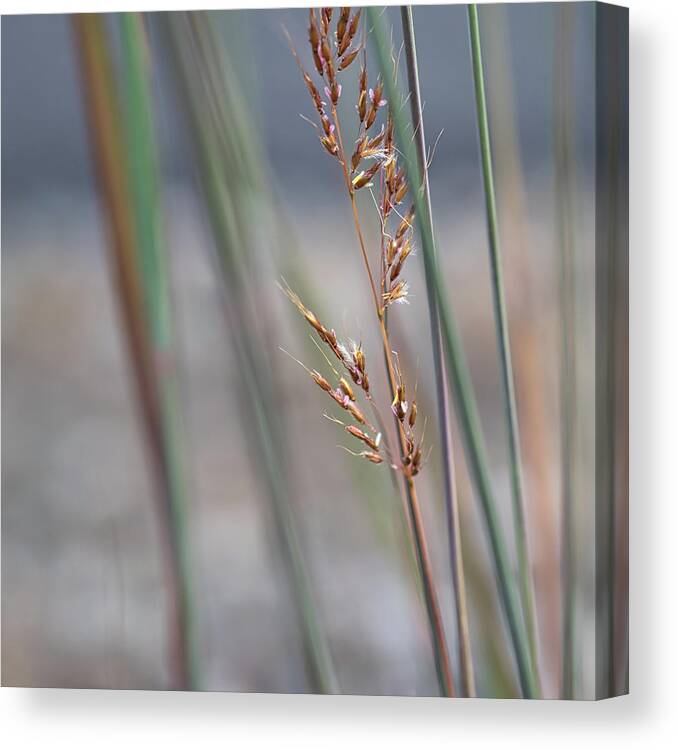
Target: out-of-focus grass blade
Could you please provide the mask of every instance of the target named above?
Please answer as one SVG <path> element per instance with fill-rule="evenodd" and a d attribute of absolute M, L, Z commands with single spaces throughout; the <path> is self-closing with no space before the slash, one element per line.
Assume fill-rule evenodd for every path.
<path fill-rule="evenodd" d="M 448 369 L 452 384 L 470 469 L 482 507 L 486 528 L 490 541 L 498 588 L 508 625 L 523 694 L 527 697 L 536 697 L 538 691 L 516 586 L 491 484 L 487 456 L 471 379 L 454 317 L 448 303 L 444 282 L 439 270 L 429 227 L 426 222 L 419 222 L 426 276 L 437 301 Z M 393 74 L 389 36 L 385 30 L 380 8 L 371 7 L 367 10 L 388 98 L 393 102 L 399 102 L 402 98 Z M 414 186 L 422 184 L 416 153 L 407 119 L 401 107 L 393 106 L 396 137 L 405 163 L 410 184 Z M 417 215 L 426 216 L 426 208 L 421 190 L 413 190 Z"/>
<path fill-rule="evenodd" d="M 291 501 L 289 481 L 286 475 L 285 436 L 278 414 L 278 400 L 267 362 L 268 352 L 276 348 L 262 343 L 252 329 L 265 313 L 260 298 L 250 296 L 257 285 L 253 264 L 251 227 L 254 219 L 247 196 L 256 188 L 257 168 L 243 115 L 245 108 L 238 108 L 237 92 L 224 80 L 217 43 L 208 16 L 203 13 L 161 15 L 161 21 L 167 37 L 181 97 L 196 154 L 201 184 L 210 221 L 225 289 L 224 304 L 230 337 L 239 362 L 241 386 L 247 394 L 246 405 L 250 419 L 251 437 L 260 457 L 268 495 L 296 606 L 311 687 L 315 692 L 334 693 L 338 688 L 327 640 L 318 615 L 310 579 L 301 549 Z"/>
<path fill-rule="evenodd" d="M 542 675 L 548 682 L 542 685 L 544 697 L 559 695 L 559 676 L 561 657 L 560 596 L 560 550 L 558 535 L 559 492 L 553 470 L 552 458 L 558 437 L 552 428 L 549 411 L 551 400 L 549 391 L 551 358 L 546 352 L 544 317 L 538 292 L 543 283 L 543 272 L 536 261 L 538 256 L 528 212 L 528 196 L 519 136 L 509 23 L 510 5 L 493 4 L 483 8 L 483 61 L 487 98 L 490 110 L 490 130 L 497 201 L 507 294 L 511 311 L 509 320 L 518 411 L 520 423 L 528 532 L 534 560 L 539 560 L 534 579 Z"/>
<path fill-rule="evenodd" d="M 186 502 L 180 456 L 180 426 L 173 361 L 174 357 L 171 329 L 171 303 L 159 235 L 157 167 L 153 140 L 150 100 L 143 60 L 143 33 L 140 17 L 125 15 L 122 19 L 123 57 L 123 77 L 121 90 L 116 81 L 103 16 L 75 15 L 74 26 L 80 47 L 92 141 L 112 237 L 112 258 L 116 272 L 117 288 L 148 441 L 158 486 L 158 512 L 168 603 L 170 666 L 173 689 L 188 689 L 197 687 L 197 665 L 195 659 L 185 509 Z M 122 89 L 126 106 L 122 117 L 120 93 Z"/>

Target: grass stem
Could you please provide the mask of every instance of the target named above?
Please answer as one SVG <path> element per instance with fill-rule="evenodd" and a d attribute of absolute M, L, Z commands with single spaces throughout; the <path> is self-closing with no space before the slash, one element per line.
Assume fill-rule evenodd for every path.
<path fill-rule="evenodd" d="M 151 133 L 149 101 L 141 68 L 141 30 L 139 18 L 125 15 L 123 22 L 124 70 L 123 90 L 129 95 L 127 117 L 121 117 L 119 93 L 103 16 L 83 14 L 74 16 L 73 22 L 79 49 L 93 149 L 111 234 L 111 253 L 118 296 L 157 488 L 158 500 L 157 512 L 167 603 L 169 665 L 172 689 L 196 689 L 198 682 L 193 625 L 193 612 L 189 571 L 184 484 L 179 451 L 179 420 L 170 323 L 170 301 L 157 234 L 158 213 L 154 152 Z"/>
<path fill-rule="evenodd" d="M 503 277 L 487 107 L 485 91 L 479 22 L 477 5 L 471 3 L 468 7 L 468 15 L 475 99 L 485 198 L 486 218 L 490 256 L 492 293 L 498 345 L 503 398 L 508 437 L 511 487 L 516 548 L 518 557 L 519 583 L 523 612 L 535 677 L 538 681 L 538 643 L 534 595 L 525 512 L 521 451 L 510 343 Z"/>
<path fill-rule="evenodd" d="M 509 558 L 492 490 L 485 447 L 470 376 L 456 324 L 449 306 L 442 277 L 439 271 L 429 225 L 425 222 L 419 222 L 422 245 L 422 251 L 427 282 L 434 291 L 438 307 L 448 369 L 451 379 L 469 466 L 481 504 L 486 528 L 490 543 L 497 584 L 508 626 L 522 692 L 527 697 L 537 697 L 538 689 L 532 667 L 529 650 Z M 387 97 L 393 102 L 392 108 L 396 138 L 405 164 L 410 185 L 421 185 L 422 181 L 418 166 L 416 153 L 402 108 L 397 105 L 400 100 L 400 93 L 393 74 L 389 36 L 385 32 L 380 8 L 370 7 L 367 11 L 372 29 L 372 36 L 384 80 Z M 426 210 L 421 191 L 414 189 L 413 194 L 417 215 L 426 216 Z"/>
<path fill-rule="evenodd" d="M 253 239 L 244 232 L 237 186 L 246 185 L 256 167 L 246 168 L 242 160 L 251 158 L 253 148 L 247 143 L 248 133 L 242 129 L 242 117 L 229 118 L 223 109 L 230 100 L 216 41 L 207 15 L 203 13 L 160 14 L 176 76 L 177 89 L 186 115 L 224 288 L 223 301 L 230 339 L 235 351 L 241 375 L 240 382 L 245 394 L 244 407 L 250 417 L 253 455 L 258 455 L 276 532 L 301 633 L 301 638 L 309 684 L 314 692 L 335 693 L 339 690 L 327 638 L 320 619 L 311 580 L 301 546 L 286 468 L 285 439 L 279 416 L 280 399 L 275 396 L 267 365 L 262 358 L 262 348 L 250 334 L 251 322 L 245 290 L 251 286 L 251 268 L 242 256 L 247 255 Z M 227 174 L 233 176 L 233 183 L 224 181 Z"/>
<path fill-rule="evenodd" d="M 430 629 L 437 675 L 442 696 L 453 697 L 456 692 L 450 663 L 442 617 L 427 545 L 418 496 L 413 478 L 408 470 L 403 470 L 403 482 L 411 531 L 415 549 L 415 556 L 423 591 Z M 344 150 L 339 118 L 336 110 L 333 106 L 333 116 L 339 143 L 339 157 L 344 173 L 346 188 L 351 205 L 355 228 L 372 295 L 382 343 L 391 400 L 396 396 L 397 385 L 392 346 L 390 340 L 383 307 L 378 295 L 367 252 L 354 193 L 352 188 L 347 163 L 347 156 Z M 396 419 L 396 429 L 402 457 L 407 454 L 406 439 L 401 422 Z"/>
<path fill-rule="evenodd" d="M 437 402 L 442 443 L 441 448 L 443 463 L 444 491 L 448 528 L 448 538 L 458 637 L 458 655 L 464 693 L 465 697 L 475 697 L 475 680 L 470 640 L 461 537 L 458 497 L 456 485 L 452 438 L 452 421 L 448 395 L 447 378 L 437 301 L 427 278 L 427 293 L 436 383 Z M 401 6 L 401 15 L 405 55 L 407 67 L 410 104 L 420 173 L 423 177 L 423 190 L 427 213 L 419 219 L 428 223 L 430 235 L 434 237 L 424 129 L 412 6 Z"/>

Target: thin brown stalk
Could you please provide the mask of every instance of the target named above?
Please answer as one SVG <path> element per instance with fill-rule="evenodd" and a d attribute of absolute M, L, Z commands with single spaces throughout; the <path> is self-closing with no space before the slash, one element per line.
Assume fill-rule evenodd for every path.
<path fill-rule="evenodd" d="M 431 629 L 431 634 L 436 654 L 436 667 L 443 694 L 449 697 L 455 696 L 455 690 L 440 607 L 438 600 L 416 487 L 413 478 L 405 468 L 403 472 L 403 479 L 411 528 Z M 370 265 L 360 221 L 354 190 L 352 188 L 341 133 L 340 120 L 335 106 L 332 110 L 340 150 L 339 159 L 342 167 L 353 216 L 354 224 L 374 303 L 385 359 L 391 399 L 396 397 L 397 384 L 393 359 L 393 351 L 384 317 L 384 310 L 379 297 Z M 407 454 L 406 439 L 402 425 L 398 423 L 397 432 L 402 456 Z"/>
<path fill-rule="evenodd" d="M 302 75 L 318 118 L 317 132 L 321 145 L 341 166 L 379 330 L 398 444 L 397 455 L 388 450 L 388 464 L 402 475 L 405 500 L 413 547 L 427 612 L 437 677 L 441 693 L 448 697 L 456 693 L 418 496 L 414 480 L 424 462 L 422 447 L 423 438 L 415 434 L 417 415 L 416 397 L 408 402 L 405 383 L 390 338 L 386 321 L 386 310 L 392 303 L 407 301 L 408 286 L 401 273 L 411 250 L 414 214 L 412 209 L 403 217 L 396 208 L 409 192 L 404 168 L 398 168 L 391 116 L 378 133 L 374 129 L 380 109 L 388 103 L 382 98 L 383 82 L 378 77 L 368 89 L 365 44 L 357 41 L 361 11 L 345 7 L 335 14 L 333 8 L 309 9 L 308 35 L 314 70 L 320 78 L 329 107 L 291 44 L 292 52 Z M 373 405 L 364 354 L 358 345 L 350 352 L 339 343 L 333 330 L 326 327 L 289 288 L 287 294 L 320 340 L 348 373 L 359 390 Z M 381 204 L 378 208 L 381 221 L 381 273 L 378 285 L 370 262 L 355 195 L 358 190 L 369 187 L 378 178 L 382 187 Z M 346 151 L 337 105 L 343 92 L 338 73 L 350 66 L 363 50 L 356 108 L 359 121 L 359 136 L 352 154 Z M 342 409 L 362 425 L 366 424 L 351 389 L 341 382 L 336 390 L 320 372 L 308 371 L 316 384 Z M 371 446 L 372 450 L 353 454 L 381 464 L 385 457 L 379 446 L 380 434 L 373 437 L 345 425 L 351 434 Z M 388 235 L 386 223 L 389 216 L 392 222 L 398 217 L 392 236 Z"/>
<path fill-rule="evenodd" d="M 191 685 L 190 651 L 188 633 L 187 604 L 181 580 L 178 546 L 173 534 L 169 471 L 160 412 L 160 404 L 152 352 L 144 309 L 141 282 L 137 266 L 134 217 L 131 209 L 124 170 L 125 158 L 119 126 L 119 113 L 115 107 L 114 80 L 102 16 L 87 14 L 73 15 L 73 23 L 80 54 L 87 112 L 89 120 L 94 155 L 111 237 L 111 261 L 137 393 L 138 400 L 157 487 L 161 551 L 167 596 L 168 650 L 172 689 L 188 689 Z"/>

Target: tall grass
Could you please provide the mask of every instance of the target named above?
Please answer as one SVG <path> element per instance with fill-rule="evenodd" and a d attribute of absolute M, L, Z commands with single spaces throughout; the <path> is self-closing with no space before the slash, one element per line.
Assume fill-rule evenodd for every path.
<path fill-rule="evenodd" d="M 437 251 L 413 11 L 405 5 L 400 12 L 407 86 L 399 85 L 397 56 L 381 8 L 309 10 L 310 75 L 292 48 L 315 109 L 318 141 L 337 165 L 347 215 L 355 231 L 388 390 L 388 402 L 371 388 L 372 366 L 360 343 L 342 341 L 285 281 L 282 288 L 309 325 L 329 371 L 312 370 L 296 360 L 329 399 L 349 454 L 386 469 L 394 480 L 407 520 L 408 551 L 418 574 L 440 694 L 457 695 L 417 478 L 427 464 L 417 388 L 410 385 L 396 349 L 392 306 L 409 297 L 404 272 L 417 232 L 421 242 L 433 354 L 449 556 L 456 621 L 459 694 L 474 697 L 476 690 L 466 595 L 467 578 L 482 589 L 477 558 L 465 572 L 454 459 L 452 397 L 471 480 L 481 510 L 498 597 L 486 597 L 483 618 L 495 605 L 503 610 L 511 651 L 495 655 L 498 665 L 513 657 L 522 696 L 539 697 L 542 693 L 537 615 L 529 546 L 519 417 L 540 409 L 534 404 L 519 412 L 514 379 L 532 382 L 536 336 L 514 372 L 498 211 L 498 192 L 493 159 L 498 130 L 491 131 L 478 6 L 467 6 L 471 67 L 489 253 L 490 283 L 507 442 L 513 531 L 517 562 L 515 570 L 495 491 L 474 388 Z M 295 612 L 309 690 L 326 694 L 340 691 L 300 535 L 283 398 L 275 376 L 279 345 L 269 288 L 263 289 L 260 250 L 292 243 L 283 219 L 275 220 L 277 199 L 263 159 L 248 88 L 256 78 L 252 67 L 245 78 L 235 75 L 229 50 L 208 12 L 156 15 L 171 63 L 179 108 L 185 116 L 221 283 L 226 330 L 237 362 L 241 432 L 261 478 Z M 74 16 L 91 137 L 109 229 L 114 281 L 154 480 L 167 610 L 168 662 L 171 688 L 188 689 L 200 686 L 191 583 L 183 436 L 170 277 L 164 232 L 148 42 L 143 15 L 125 13 L 113 19 L 89 15 Z M 598 70 L 598 87 L 608 98 L 597 102 L 597 208 L 605 219 L 596 226 L 596 338 L 603 343 L 596 351 L 596 695 L 612 695 L 628 680 L 627 637 L 622 619 L 625 571 L 614 573 L 625 552 L 624 505 L 628 450 L 618 435 L 627 431 L 625 308 L 624 194 L 623 64 L 620 29 L 604 24 L 604 10 L 596 14 L 598 50 L 611 53 Z M 579 683 L 575 498 L 581 481 L 579 388 L 576 314 L 577 290 L 572 12 L 559 8 L 554 63 L 554 153 L 560 325 L 562 697 L 575 698 Z M 340 79 L 358 69 L 356 142 L 351 144 Z M 369 244 L 357 193 L 369 187 L 379 216 L 378 254 Z M 544 470 L 546 450 L 533 448 L 544 420 L 528 419 L 527 466 Z M 521 182 L 515 122 L 511 134 L 500 133 L 515 183 Z M 291 250 L 285 257 L 296 287 L 305 285 Z M 372 41 L 382 78 L 368 70 L 368 36 Z M 529 261 L 522 247 L 518 267 L 505 269 L 516 278 Z M 545 495 L 536 492 L 537 520 L 544 519 Z M 484 621 L 474 635 L 481 640 L 489 627 Z M 117 24 L 114 47 L 109 21 Z M 517 316 L 530 317 L 523 302 Z"/>
<path fill-rule="evenodd" d="M 317 131 L 321 147 L 337 162 L 350 208 L 376 325 L 379 334 L 395 432 L 388 437 L 384 411 L 372 391 L 364 352 L 359 344 L 342 345 L 333 329 L 325 326 L 290 288 L 283 289 L 333 358 L 326 361 L 339 381 L 336 389 L 321 372 L 308 370 L 315 383 L 345 412 L 348 423 L 333 419 L 362 444 L 360 452 L 348 451 L 375 464 L 385 463 L 398 473 L 402 481 L 416 563 L 425 603 L 438 683 L 442 695 L 453 696 L 456 690 L 447 649 L 446 638 L 415 479 L 423 468 L 423 435 L 418 432 L 416 390 L 407 382 L 386 321 L 388 307 L 407 300 L 409 286 L 402 273 L 412 249 L 414 213 L 399 208 L 410 190 L 394 146 L 391 107 L 381 130 L 377 130 L 379 111 L 388 105 L 382 97 L 383 83 L 378 79 L 368 84 L 367 53 L 358 33 L 362 11 L 344 7 L 334 15 L 334 8 L 310 9 L 308 31 L 311 60 L 327 102 L 323 100 L 314 78 L 307 71 L 291 40 L 291 49 L 311 99 L 318 123 Z M 357 99 L 358 137 L 353 148 L 344 137 L 345 125 L 338 108 L 345 73 L 362 52 Z M 378 274 L 373 269 L 356 198 L 357 192 L 374 184 L 379 186 L 375 201 L 380 223 Z M 370 411 L 377 426 L 373 426 L 358 403 L 358 395 Z M 333 360 L 347 373 L 356 389 L 331 365 Z"/>
<path fill-rule="evenodd" d="M 520 603 L 490 479 L 486 450 L 471 380 L 456 323 L 447 300 L 447 294 L 434 251 L 434 244 L 428 224 L 422 221 L 419 225 L 427 283 L 433 291 L 438 308 L 448 368 L 470 469 L 481 504 L 486 529 L 490 542 L 498 589 L 506 617 L 522 692 L 527 697 L 538 696 L 538 682 L 523 621 Z M 384 79 L 386 95 L 393 102 L 400 102 L 403 98 L 394 78 L 389 37 L 385 29 L 380 9 L 371 7 L 367 10 L 378 60 Z M 422 176 L 419 171 L 415 146 L 412 141 L 410 126 L 401 107 L 394 105 L 392 109 L 397 142 L 404 160 L 410 185 L 422 185 Z M 426 216 L 426 208 L 421 190 L 413 190 L 413 197 L 417 214 Z"/>
<path fill-rule="evenodd" d="M 539 676 L 536 615 L 525 511 L 521 450 L 509 332 L 503 276 L 488 117 L 484 78 L 478 11 L 476 4 L 469 4 L 468 15 L 476 111 L 485 198 L 486 219 L 491 269 L 491 284 L 499 357 L 503 399 L 508 439 L 510 474 L 516 548 L 518 558 L 520 592 L 534 675 Z"/>
<path fill-rule="evenodd" d="M 143 55 L 145 40 L 141 16 L 125 14 L 120 17 L 122 44 L 121 77 L 117 78 L 103 16 L 77 15 L 72 20 L 79 45 L 92 143 L 111 234 L 111 251 L 116 287 L 157 487 L 157 512 L 167 596 L 170 682 L 172 689 L 195 689 L 199 683 L 190 577 L 186 512 L 187 501 L 182 465 L 183 454 L 170 291 L 160 227 L 158 176 L 147 75 Z"/>
<path fill-rule="evenodd" d="M 198 168 L 199 179 L 214 240 L 218 266 L 224 289 L 223 302 L 228 333 L 238 361 L 245 416 L 243 423 L 262 474 L 299 624 L 310 686 L 314 692 L 333 693 L 339 691 L 326 635 L 322 626 L 310 577 L 302 550 L 293 505 L 280 403 L 267 355 L 267 348 L 252 334 L 266 314 L 265 299 L 250 296 L 255 283 L 252 227 L 256 214 L 253 198 L 257 190 L 258 168 L 248 131 L 247 110 L 232 80 L 208 16 L 204 13 L 161 14 L 160 21 L 168 42 L 182 108 L 185 113 Z"/>
<path fill-rule="evenodd" d="M 452 419 L 449 401 L 447 372 L 444 356 L 437 301 L 427 279 L 427 293 L 436 384 L 436 392 L 443 462 L 444 492 L 448 526 L 448 540 L 457 626 L 459 668 L 465 697 L 475 696 L 475 681 L 470 638 L 460 523 L 458 496 L 455 473 L 452 438 Z M 407 68 L 412 123 L 416 145 L 419 171 L 423 176 L 423 189 L 426 214 L 419 219 L 427 223 L 430 236 L 434 238 L 432 207 L 428 175 L 427 155 L 418 69 L 412 6 L 401 6 L 401 15 L 405 56 Z"/>
<path fill-rule="evenodd" d="M 551 678 L 543 687 L 543 695 L 557 695 L 561 655 L 560 554 L 558 539 L 559 491 L 554 477 L 553 461 L 558 435 L 554 433 L 549 411 L 551 400 L 547 348 L 550 340 L 540 297 L 540 254 L 531 220 L 525 166 L 530 158 L 530 145 L 523 151 L 519 133 L 519 116 L 516 98 L 520 83 L 514 79 L 514 52 L 511 47 L 509 21 L 511 6 L 496 4 L 482 9 L 483 62 L 498 213 L 504 261 L 504 276 L 511 313 L 509 321 L 525 481 L 525 500 L 533 563 L 539 561 L 534 568 L 534 579 L 542 676 Z"/>

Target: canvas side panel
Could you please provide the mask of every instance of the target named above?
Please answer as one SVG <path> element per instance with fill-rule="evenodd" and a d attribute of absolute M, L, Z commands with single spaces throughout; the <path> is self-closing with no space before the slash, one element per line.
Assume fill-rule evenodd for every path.
<path fill-rule="evenodd" d="M 626 692 L 628 664 L 628 392 L 628 9 L 599 3 L 596 7 L 596 361 L 596 523 L 596 699 L 607 698 Z"/>

